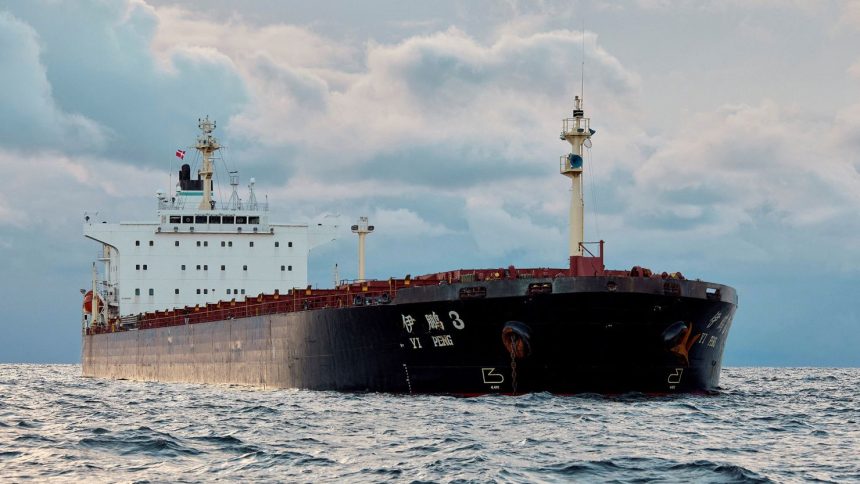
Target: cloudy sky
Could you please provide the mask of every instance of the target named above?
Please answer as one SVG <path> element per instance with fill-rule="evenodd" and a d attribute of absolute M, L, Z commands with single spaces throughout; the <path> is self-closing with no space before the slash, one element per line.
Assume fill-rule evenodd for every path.
<path fill-rule="evenodd" d="M 586 239 L 606 239 L 608 265 L 614 269 L 640 265 L 733 285 L 739 290 L 740 306 L 726 352 L 726 365 L 860 365 L 860 2 L 757 0 L 688 1 L 680 0 L 520 2 L 402 1 L 252 2 L 90 1 L 0 1 L 0 289 L 2 293 L 0 361 L 75 362 L 80 356 L 80 288 L 86 286 L 98 245 L 81 237 L 83 211 L 94 211 L 111 221 L 153 219 L 156 189 L 167 189 L 176 149 L 193 143 L 198 116 L 217 118 L 226 160 L 273 202 L 274 220 L 296 223 L 335 213 L 347 224 L 365 214 L 378 229 L 368 240 L 368 276 L 382 278 L 476 266 L 564 266 L 569 181 L 558 173 L 558 157 L 569 149 L 557 136 L 579 90 L 584 43 L 586 109 L 597 131 L 586 178 Z M 355 239 L 345 230 L 340 239 L 312 253 L 311 282 L 329 286 L 335 262 L 345 278 L 356 273 Z"/>

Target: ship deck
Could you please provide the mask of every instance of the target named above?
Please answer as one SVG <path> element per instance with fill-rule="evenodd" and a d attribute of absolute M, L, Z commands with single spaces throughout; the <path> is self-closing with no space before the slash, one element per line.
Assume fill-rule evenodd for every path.
<path fill-rule="evenodd" d="M 145 313 L 111 320 L 108 325 L 94 326 L 85 329 L 85 334 L 95 334 L 166 327 L 302 311 L 310 311 L 329 308 L 343 308 L 389 304 L 398 300 L 398 294 L 405 289 L 430 286 L 462 285 L 456 294 L 459 299 L 481 298 L 486 297 L 487 287 L 478 283 L 509 280 L 535 280 L 527 285 L 526 296 L 551 292 L 553 281 L 559 278 L 582 277 L 603 277 L 666 280 L 670 291 L 673 286 L 670 281 L 685 279 L 680 273 L 653 273 L 649 270 L 636 266 L 627 271 L 602 269 L 602 259 L 600 265 L 586 264 L 587 272 L 573 261 L 570 268 L 522 268 L 460 269 L 417 276 L 406 275 L 402 278 L 390 278 L 386 280 L 346 281 L 333 288 L 324 289 L 308 287 L 292 289 L 282 295 L 279 291 L 269 294 L 261 294 L 241 300 L 231 299 L 208 304 Z"/>

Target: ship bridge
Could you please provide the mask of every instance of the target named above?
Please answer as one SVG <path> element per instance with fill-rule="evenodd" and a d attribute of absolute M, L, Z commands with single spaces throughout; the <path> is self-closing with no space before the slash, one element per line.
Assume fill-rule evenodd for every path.
<path fill-rule="evenodd" d="M 311 248 L 335 239 L 337 224 L 284 224 L 270 222 L 268 202 L 257 202 L 254 178 L 250 179 L 246 198 L 239 197 L 239 172 L 228 172 L 232 192 L 228 201 L 219 203 L 212 195 L 212 154 L 221 147 L 211 134 L 215 123 L 200 119 L 201 134 L 196 147 L 202 153 L 203 163 L 196 179 L 191 179 L 191 167 L 186 163 L 179 169 L 179 180 L 171 196 L 160 190 L 156 194 L 156 219 L 151 221 L 109 223 L 91 215 L 85 215 L 83 231 L 85 236 L 103 244 L 97 258 L 104 263 L 104 272 L 95 276 L 94 285 L 103 302 L 104 320 L 126 315 L 202 305 L 224 300 L 240 300 L 260 294 L 307 287 L 308 255 Z"/>

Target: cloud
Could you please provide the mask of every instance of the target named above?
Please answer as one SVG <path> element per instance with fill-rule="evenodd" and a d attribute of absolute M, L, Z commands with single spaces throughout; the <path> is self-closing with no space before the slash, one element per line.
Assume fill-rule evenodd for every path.
<path fill-rule="evenodd" d="M 9 127 L 3 133 L 5 146 L 27 146 L 32 149 L 59 149 L 81 153 L 88 152 L 135 164 L 162 165 L 178 144 L 194 136 L 193 120 L 206 113 L 225 120 L 244 105 L 245 88 L 229 58 L 203 46 L 172 52 L 173 71 L 167 72 L 157 67 L 150 46 L 159 20 L 148 6 L 139 2 L 104 2 L 92 1 L 73 4 L 51 3 L 48 9 L 43 2 L 24 2 L 7 5 L 8 11 L 0 14 L 4 73 L 4 89 L 0 93 Z"/>
<path fill-rule="evenodd" d="M 825 5 L 803 0 L 712 0 L 708 1 L 692 0 L 633 0 L 636 6 L 643 9 L 673 10 L 690 9 L 709 11 L 765 10 L 792 9 L 806 12 L 823 9 Z"/>
<path fill-rule="evenodd" d="M 850 65 L 847 71 L 849 75 L 853 78 L 857 80 L 860 80 L 860 60 L 856 61 Z"/>
<path fill-rule="evenodd" d="M 812 242 L 845 252 L 844 256 L 856 261 L 860 254 L 853 240 L 860 231 L 860 222 L 855 215 L 860 209 L 860 174 L 849 154 L 847 133 L 855 133 L 860 111 L 855 105 L 832 119 L 818 118 L 797 108 L 781 107 L 771 101 L 755 106 L 725 106 L 716 112 L 703 114 L 663 144 L 634 174 L 633 186 L 629 188 L 628 209 L 625 218 L 630 227 L 640 231 L 658 231 L 673 233 L 687 240 L 703 241 L 748 235 L 753 236 L 768 258 L 821 262 L 827 257 L 810 249 Z"/>
<path fill-rule="evenodd" d="M 0 225 L 20 229 L 40 227 L 51 233 L 61 227 L 68 229 L 75 226 L 73 221 L 79 220 L 84 210 L 113 206 L 115 215 L 125 215 L 121 209 L 154 197 L 155 189 L 166 180 L 163 173 L 126 165 L 115 161 L 84 156 L 75 156 L 56 151 L 29 152 L 0 148 L 0 166 L 4 166 L 4 177 L 8 187 L 0 199 Z"/>
<path fill-rule="evenodd" d="M 852 29 L 860 29 L 860 3 L 853 1 L 840 2 L 840 10 L 838 23 L 837 25 L 841 27 L 846 27 Z"/>
<path fill-rule="evenodd" d="M 488 256 L 493 257 L 507 256 L 522 260 L 537 261 L 546 261 L 556 259 L 560 264 L 566 254 L 564 244 L 567 232 L 561 218 L 557 225 L 541 225 L 533 221 L 528 212 L 520 207 L 512 209 L 501 204 L 499 198 L 494 196 L 478 195 L 466 198 L 465 216 L 468 223 L 469 231 L 481 251 Z"/>
<path fill-rule="evenodd" d="M 54 100 L 51 87 L 46 75 L 46 70 L 40 59 L 42 51 L 38 35 L 33 28 L 6 12 L 0 11 L 0 63 L 3 67 L 3 74 L 0 78 L 0 122 L 4 127 L 0 132 L 0 144 L 25 149 L 37 146 L 59 148 L 71 151 L 104 148 L 110 131 L 83 115 L 63 110 Z"/>
<path fill-rule="evenodd" d="M 305 27 L 280 23 L 272 23 L 260 26 L 246 21 L 235 13 L 226 19 L 211 20 L 201 16 L 199 12 L 175 6 L 160 7 L 156 8 L 143 5 L 158 21 L 158 27 L 152 40 L 151 47 L 159 63 L 167 69 L 173 69 L 171 58 L 175 51 L 196 47 L 209 47 L 232 59 L 239 66 L 252 66 L 258 56 L 269 57 L 276 65 L 307 68 L 349 70 L 357 69 L 356 57 L 361 51 L 352 45 L 322 36 Z"/>
<path fill-rule="evenodd" d="M 379 209 L 369 218 L 372 224 L 377 225 L 391 235 L 392 238 L 412 238 L 428 236 L 437 237 L 452 234 L 452 230 L 441 224 L 435 224 L 427 221 L 420 217 L 416 212 L 406 209 L 401 208 L 397 209 Z"/>
<path fill-rule="evenodd" d="M 258 59 L 245 70 L 255 76 L 256 101 L 251 109 L 232 118 L 231 127 L 260 142 L 295 147 L 305 159 L 298 170 L 313 177 L 338 176 L 384 176 L 406 184 L 435 184 L 502 176 L 522 176 L 511 169 L 545 162 L 539 154 L 564 150 L 552 134 L 573 96 L 579 57 L 569 54 L 579 49 L 582 34 L 565 30 L 520 36 L 507 34 L 486 46 L 454 28 L 427 36 L 417 36 L 393 45 L 367 44 L 365 71 L 355 73 L 341 90 L 334 89 L 325 76 L 305 68 L 279 65 L 266 58 Z M 620 62 L 600 47 L 593 33 L 588 35 L 594 103 L 601 103 L 608 118 L 628 119 L 627 108 L 638 89 L 639 77 L 624 68 Z M 439 180 L 433 174 L 451 174 L 454 167 L 461 171 L 456 180 Z M 484 176 L 463 175 L 472 169 Z"/>

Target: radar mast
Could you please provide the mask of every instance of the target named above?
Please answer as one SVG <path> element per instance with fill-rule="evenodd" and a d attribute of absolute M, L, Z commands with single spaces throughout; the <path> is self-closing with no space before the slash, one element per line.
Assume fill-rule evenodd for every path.
<path fill-rule="evenodd" d="M 203 196 L 198 209 L 205 210 L 211 210 L 215 207 L 212 198 L 212 178 L 213 174 L 212 157 L 214 152 L 220 149 L 220 145 L 212 133 L 216 127 L 216 123 L 207 117 L 203 119 L 198 118 L 198 126 L 202 133 L 198 136 L 197 143 L 195 147 L 202 155 L 202 167 L 199 172 L 199 176 L 203 181 Z"/>
<path fill-rule="evenodd" d="M 560 172 L 571 179 L 572 183 L 571 199 L 569 219 L 569 257 L 583 256 L 584 230 L 584 206 L 582 177 L 584 165 L 584 148 L 590 148 L 591 144 L 590 138 L 596 132 L 590 128 L 590 118 L 584 117 L 583 100 L 579 96 L 575 96 L 572 117 L 563 120 L 563 127 L 560 138 L 569 142 L 571 146 L 571 153 L 560 157 Z"/>

